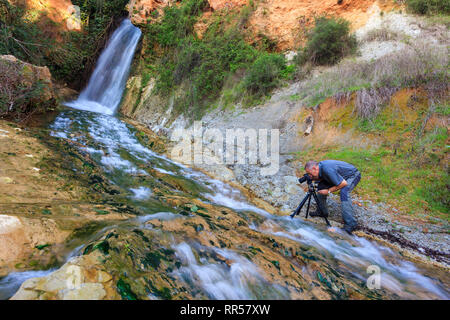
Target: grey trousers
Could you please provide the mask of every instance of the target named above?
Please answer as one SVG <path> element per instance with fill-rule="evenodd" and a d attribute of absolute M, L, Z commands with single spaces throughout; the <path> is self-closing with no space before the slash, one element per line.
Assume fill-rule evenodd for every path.
<path fill-rule="evenodd" d="M 349 232 L 351 232 L 356 228 L 357 224 L 354 214 L 350 196 L 351 191 L 354 189 L 361 179 L 361 175 L 359 171 L 356 174 L 347 179 L 347 186 L 340 190 L 340 196 L 342 213 L 342 217 L 344 221 L 344 229 Z M 317 194 L 321 207 L 325 214 L 328 215 L 328 210 L 326 202 L 328 196 L 319 194 Z M 325 189 L 325 187 L 321 187 L 320 184 L 318 189 Z"/>

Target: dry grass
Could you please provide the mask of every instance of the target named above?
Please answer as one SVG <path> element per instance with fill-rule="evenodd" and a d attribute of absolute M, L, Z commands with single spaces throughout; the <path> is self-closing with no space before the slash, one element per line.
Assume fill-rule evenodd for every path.
<path fill-rule="evenodd" d="M 369 42 L 376 41 L 386 41 L 401 40 L 405 38 L 406 36 L 397 32 L 391 30 L 386 27 L 380 27 L 382 28 L 375 29 L 368 32 L 364 38 L 363 41 Z"/>
<path fill-rule="evenodd" d="M 423 42 L 416 42 L 402 50 L 382 57 L 377 60 L 358 62 L 347 60 L 318 76 L 303 81 L 299 87 L 298 94 L 304 104 L 313 107 L 321 103 L 328 97 L 334 97 L 340 101 L 349 98 L 351 93 L 357 92 L 358 97 L 358 114 L 364 117 L 376 115 L 381 110 L 381 106 L 400 88 L 422 86 L 436 88 L 448 87 L 448 48 L 434 45 Z"/>
<path fill-rule="evenodd" d="M 23 74 L 23 68 L 19 65 L 0 60 L 0 118 L 6 117 L 9 118 L 21 119 L 32 111 L 35 111 L 41 107 L 38 98 L 42 93 L 45 85 L 40 81 L 31 82 L 31 79 L 26 79 Z"/>
<path fill-rule="evenodd" d="M 389 102 L 392 96 L 398 89 L 398 88 L 383 87 L 378 89 L 373 88 L 365 89 L 358 90 L 356 94 L 355 108 L 357 113 L 360 118 L 367 119 L 372 118 L 376 115 L 381 111 L 382 106 Z"/>

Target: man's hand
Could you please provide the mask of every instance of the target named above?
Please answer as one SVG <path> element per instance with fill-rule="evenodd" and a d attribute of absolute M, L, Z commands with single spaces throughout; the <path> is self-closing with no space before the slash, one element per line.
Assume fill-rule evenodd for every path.
<path fill-rule="evenodd" d="M 318 193 L 322 195 L 328 195 L 329 193 L 329 189 L 321 189 L 323 190 L 318 190 Z"/>

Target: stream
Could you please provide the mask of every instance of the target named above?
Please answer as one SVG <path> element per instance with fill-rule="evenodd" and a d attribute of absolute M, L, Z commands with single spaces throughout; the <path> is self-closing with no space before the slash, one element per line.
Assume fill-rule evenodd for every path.
<path fill-rule="evenodd" d="M 125 20 L 110 40 L 87 87 L 77 100 L 67 104 L 70 108 L 62 111 L 50 127 L 52 136 L 77 142 L 80 151 L 88 154 L 102 170 L 110 183 L 123 190 L 120 197 L 125 197 L 128 204 L 141 212 L 135 218 L 109 226 L 93 234 L 90 241 L 94 241 L 111 230 L 122 230 L 126 233 L 150 232 L 165 241 L 166 248 L 172 252 L 175 267 L 167 268 L 165 272 L 170 279 L 186 290 L 189 297 L 215 299 L 296 299 L 316 297 L 349 298 L 349 287 L 363 298 L 387 299 L 450 299 L 448 276 L 444 271 L 410 261 L 392 249 L 358 236 L 350 236 L 339 230 L 335 233 L 328 233 L 325 227 L 297 218 L 273 215 L 251 204 L 241 191 L 205 174 L 175 162 L 153 150 L 139 139 L 139 130 L 122 120 L 115 112 L 121 98 L 132 58 L 141 32 Z M 6 299 L 12 296 L 26 279 L 47 276 L 54 269 L 45 271 L 30 271 L 11 274 L 0 280 L 0 299 Z M 380 270 L 379 288 L 371 289 L 367 288 L 367 280 L 372 274 L 371 270 Z M 75 247 L 67 257 L 67 262 L 87 249 L 86 243 Z M 150 288 L 145 297 L 149 299 L 165 298 L 160 291 Z M 127 270 L 127 280 L 132 283 L 141 276 Z M 315 287 L 331 295 L 314 294 Z M 190 223 L 194 219 L 203 219 L 204 223 Z M 223 221 L 230 223 L 220 228 Z M 164 201 L 172 198 L 179 202 Z"/>

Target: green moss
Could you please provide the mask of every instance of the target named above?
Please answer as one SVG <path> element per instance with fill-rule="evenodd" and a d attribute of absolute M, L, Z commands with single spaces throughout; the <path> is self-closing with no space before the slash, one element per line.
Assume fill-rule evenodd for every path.
<path fill-rule="evenodd" d="M 123 280 L 124 279 L 119 279 L 116 286 L 118 292 L 124 300 L 138 300 L 136 295 L 131 289 L 130 285 Z"/>
<path fill-rule="evenodd" d="M 68 240 L 79 239 L 85 239 L 93 234 L 97 231 L 106 226 L 106 222 L 90 222 L 80 227 L 75 229 L 70 236 Z"/>
<path fill-rule="evenodd" d="M 279 261 L 274 260 L 270 262 L 278 269 L 279 271 L 280 269 L 280 265 Z"/>
<path fill-rule="evenodd" d="M 93 251 L 98 249 L 101 252 L 106 255 L 108 254 L 110 249 L 111 249 L 109 244 L 107 240 L 105 240 L 93 245 L 95 244 L 90 244 L 84 248 L 83 255 L 85 255 L 90 253 Z"/>
<path fill-rule="evenodd" d="M 148 282 L 150 289 L 149 291 L 159 297 L 166 300 L 171 300 L 172 298 L 171 290 L 167 287 L 163 287 L 160 289 L 156 288 L 150 280 L 148 280 Z"/>
<path fill-rule="evenodd" d="M 259 252 L 260 253 L 262 253 L 262 250 L 259 248 L 251 246 L 249 246 L 250 252 L 255 255 Z"/>
<path fill-rule="evenodd" d="M 169 288 L 165 287 L 164 287 L 160 290 L 155 292 L 157 295 L 166 300 L 171 300 L 172 298 L 171 292 Z"/>
<path fill-rule="evenodd" d="M 150 241 L 148 237 L 146 237 L 142 231 L 138 229 L 134 229 L 133 232 L 141 236 L 141 237 L 145 242 L 149 243 Z"/>
<path fill-rule="evenodd" d="M 48 209 L 44 209 L 40 212 L 43 214 L 46 215 L 50 215 L 53 213 Z"/>
<path fill-rule="evenodd" d="M 153 269 L 157 269 L 160 265 L 162 257 L 163 258 L 161 254 L 157 251 L 153 251 L 155 252 L 150 252 L 145 255 L 145 259 L 143 261 L 144 265 L 148 266 L 148 265 L 152 267 Z"/>
<path fill-rule="evenodd" d="M 106 215 L 110 214 L 110 212 L 105 210 L 95 209 L 94 210 L 96 213 L 96 215 Z"/>
<path fill-rule="evenodd" d="M 45 244 L 41 245 L 36 245 L 35 248 L 39 250 L 43 250 L 43 249 L 51 246 L 51 244 Z"/>

